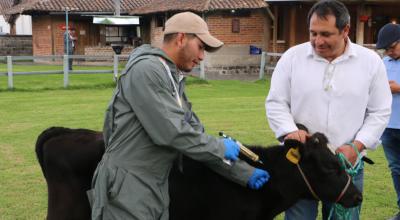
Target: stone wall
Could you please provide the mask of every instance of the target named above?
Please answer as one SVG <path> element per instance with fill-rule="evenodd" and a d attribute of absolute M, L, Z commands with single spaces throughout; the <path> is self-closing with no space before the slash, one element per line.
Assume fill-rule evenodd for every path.
<path fill-rule="evenodd" d="M 259 78 L 259 70 L 261 59 L 261 55 L 255 54 L 250 54 L 250 45 L 230 45 L 224 45 L 221 49 L 214 53 L 207 53 L 205 57 L 205 70 L 207 79 L 237 79 L 241 80 L 246 79 L 251 80 Z M 256 45 L 258 47 L 262 47 L 262 45 Z"/>
<path fill-rule="evenodd" d="M 259 77 L 259 73 L 260 65 L 247 65 L 245 66 L 235 66 L 213 67 L 206 67 L 205 70 L 206 75 L 206 79 L 225 79 L 246 80 L 257 80 Z"/>
<path fill-rule="evenodd" d="M 0 56 L 31 56 L 33 55 L 32 50 L 32 36 L 28 35 L 0 35 Z"/>

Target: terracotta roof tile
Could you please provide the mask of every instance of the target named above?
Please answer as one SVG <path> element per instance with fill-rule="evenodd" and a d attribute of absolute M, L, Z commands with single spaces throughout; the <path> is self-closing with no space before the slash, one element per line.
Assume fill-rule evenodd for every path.
<path fill-rule="evenodd" d="M 235 1 L 229 0 L 211 0 L 209 10 L 228 9 L 237 9 L 244 8 L 242 9 L 262 8 L 267 7 L 267 4 L 262 0 L 233 0 Z"/>
<path fill-rule="evenodd" d="M 143 7 L 138 7 L 130 11 L 130 14 L 144 14 L 160 12 L 173 11 L 184 11 L 188 10 L 192 11 L 199 12 L 203 11 L 207 9 L 207 4 L 210 0 L 167 0 L 169 1 L 163 0 L 154 0 L 150 3 L 142 6 Z"/>
<path fill-rule="evenodd" d="M 71 11 L 84 12 L 114 12 L 114 0 L 25 0 L 26 2 L 17 5 L 13 7 L 9 10 L 8 14 L 36 12 L 58 12 L 65 11 L 65 7 L 69 7 Z M 153 0 L 121 0 L 121 12 L 126 13 L 131 10 L 137 7 L 147 4 Z"/>
<path fill-rule="evenodd" d="M 250 8 L 262 8 L 267 6 L 264 0 L 121 0 L 121 12 L 124 13 L 128 12 L 131 14 L 144 14 L 171 11 L 183 11 L 187 10 L 199 12 L 214 10 L 227 9 Z M 114 0 L 20 0 L 19 4 L 12 6 L 12 2 L 19 0 L 0 0 L 0 7 L 7 7 L 6 14 L 13 14 L 37 12 L 60 12 L 65 10 L 65 7 L 69 7 L 71 11 L 84 12 L 114 12 Z"/>
<path fill-rule="evenodd" d="M 4 0 L 0 1 L 0 13 L 4 10 L 6 10 L 13 6 L 13 4 L 14 0 Z"/>
<path fill-rule="evenodd" d="M 8 13 L 11 8 L 20 3 L 24 3 L 29 0 L 0 0 L 0 15 L 3 15 L 5 20 L 8 22 L 10 22 L 10 18 L 11 20 L 12 18 L 11 14 Z"/>
<path fill-rule="evenodd" d="M 267 7 L 267 3 L 263 0 L 166 0 L 154 0 L 150 3 L 139 7 L 137 7 L 130 11 L 130 14 L 138 14 L 136 15 L 144 14 L 164 12 L 171 11 L 183 11 L 187 10 L 197 12 L 201 12 L 208 11 L 225 9 L 254 8 L 262 8 Z"/>

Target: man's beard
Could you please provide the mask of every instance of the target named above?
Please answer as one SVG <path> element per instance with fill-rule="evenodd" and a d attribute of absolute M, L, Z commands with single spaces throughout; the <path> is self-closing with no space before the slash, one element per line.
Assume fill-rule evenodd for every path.
<path fill-rule="evenodd" d="M 178 56 L 179 61 L 182 63 L 179 67 L 178 65 L 179 70 L 180 70 L 186 73 L 190 72 L 194 68 L 187 68 L 185 65 L 189 63 L 191 64 L 193 62 L 190 60 L 190 56 L 191 57 L 187 47 L 187 45 L 186 45 L 179 51 Z"/>

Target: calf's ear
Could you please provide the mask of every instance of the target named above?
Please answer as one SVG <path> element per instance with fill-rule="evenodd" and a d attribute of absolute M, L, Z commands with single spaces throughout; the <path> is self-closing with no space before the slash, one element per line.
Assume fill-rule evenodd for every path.
<path fill-rule="evenodd" d="M 309 138 L 313 145 L 317 146 L 321 146 L 326 147 L 329 142 L 327 138 L 323 133 L 317 132 L 315 133 L 310 137 Z"/>
<path fill-rule="evenodd" d="M 289 148 L 288 149 L 288 151 L 286 154 L 286 159 L 290 161 L 290 162 L 294 164 L 298 164 L 301 158 L 301 150 L 302 152 L 304 147 L 303 143 L 300 142 L 296 140 L 291 139 L 287 139 L 284 143 L 285 147 Z"/>
<path fill-rule="evenodd" d="M 291 149 L 290 147 L 286 155 L 286 159 L 290 161 L 290 162 L 294 164 L 298 164 L 301 158 L 300 151 L 299 153 L 299 148 L 296 148 L 292 147 Z"/>
<path fill-rule="evenodd" d="M 291 139 L 287 139 L 284 141 L 284 145 L 289 148 L 301 148 L 305 145 L 304 144 L 297 140 Z"/>

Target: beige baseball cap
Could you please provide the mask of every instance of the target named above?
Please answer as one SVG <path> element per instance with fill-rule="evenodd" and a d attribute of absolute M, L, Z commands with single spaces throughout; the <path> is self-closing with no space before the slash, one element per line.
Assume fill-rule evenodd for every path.
<path fill-rule="evenodd" d="M 201 41 L 207 45 L 206 50 L 209 51 L 215 51 L 220 48 L 224 43 L 212 36 L 209 32 L 207 24 L 201 17 L 191 12 L 183 12 L 174 15 L 166 21 L 165 26 L 164 35 L 168 34 L 179 33 L 186 33 L 195 34 Z"/>

